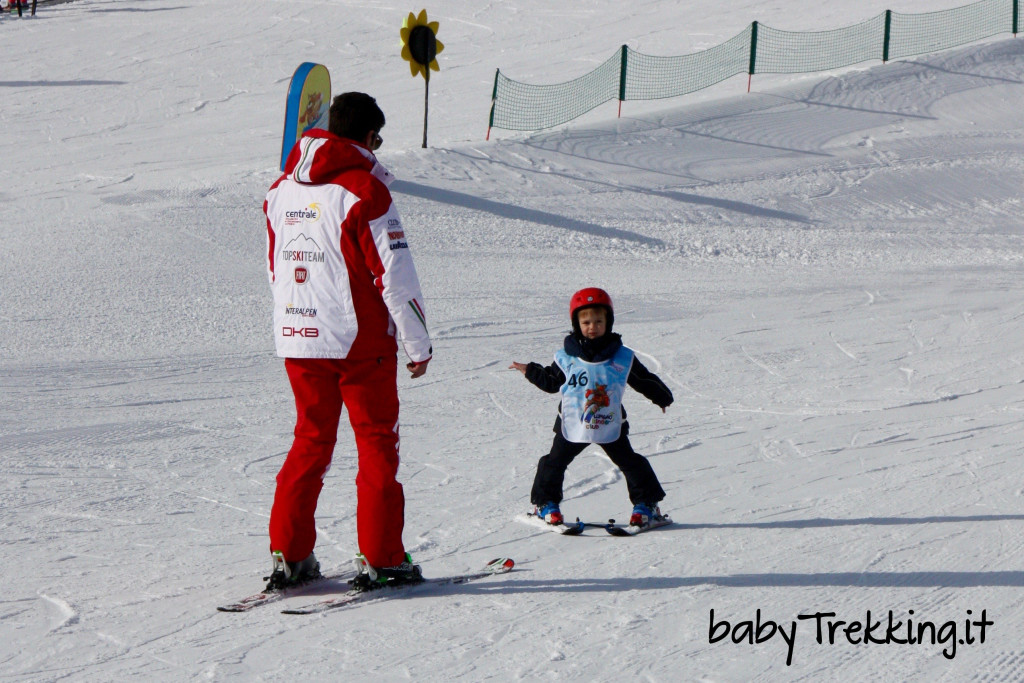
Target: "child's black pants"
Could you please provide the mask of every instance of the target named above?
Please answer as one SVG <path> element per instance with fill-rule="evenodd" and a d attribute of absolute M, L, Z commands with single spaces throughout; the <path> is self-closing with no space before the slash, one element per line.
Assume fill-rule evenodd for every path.
<path fill-rule="evenodd" d="M 630 503 L 655 503 L 664 499 L 665 494 L 652 467 L 647 459 L 633 450 L 628 438 L 628 423 L 623 423 L 621 436 L 615 441 L 605 444 L 594 444 L 601 447 L 612 461 L 622 472 L 626 480 Z M 562 436 L 560 417 L 555 425 L 555 435 L 550 452 L 540 458 L 531 493 L 531 501 L 535 506 L 549 502 L 561 503 L 562 490 L 565 471 L 571 462 L 590 444 L 570 442 Z"/>

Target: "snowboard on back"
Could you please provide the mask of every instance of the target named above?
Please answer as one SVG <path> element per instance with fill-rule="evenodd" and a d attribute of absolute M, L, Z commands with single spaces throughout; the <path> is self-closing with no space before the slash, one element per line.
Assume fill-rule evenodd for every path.
<path fill-rule="evenodd" d="M 287 95 L 280 163 L 280 171 L 284 171 L 286 161 L 293 147 L 306 131 L 315 128 L 328 129 L 329 109 L 331 102 L 331 82 L 329 73 L 326 67 L 320 64 L 304 62 L 294 72 Z"/>

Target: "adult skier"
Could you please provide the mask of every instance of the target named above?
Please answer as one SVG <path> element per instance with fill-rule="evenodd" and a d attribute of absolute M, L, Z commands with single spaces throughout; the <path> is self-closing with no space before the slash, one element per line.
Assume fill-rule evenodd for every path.
<path fill-rule="evenodd" d="M 314 516 L 323 481 L 331 463 L 343 404 L 347 406 L 358 454 L 356 517 L 362 582 L 421 581 L 421 573 L 403 547 L 404 491 L 396 477 L 399 464 L 399 413 L 396 335 L 410 360 L 406 366 L 413 378 L 422 377 L 432 356 L 419 283 L 403 225 L 387 187 L 394 178 L 375 158 L 386 118 L 374 99 L 365 93 L 351 92 L 335 97 L 329 110 L 329 130 L 308 130 L 290 152 L 283 175 L 270 187 L 264 206 L 267 222 L 267 266 L 274 303 L 274 334 L 294 395 L 297 413 L 294 440 L 278 475 L 269 528 L 273 570 L 266 589 L 275 590 L 319 577 L 319 564 L 313 551 L 316 539 Z"/>

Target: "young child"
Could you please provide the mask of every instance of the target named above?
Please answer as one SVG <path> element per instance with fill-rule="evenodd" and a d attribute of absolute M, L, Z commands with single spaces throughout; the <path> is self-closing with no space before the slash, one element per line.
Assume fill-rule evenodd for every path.
<path fill-rule="evenodd" d="M 598 444 L 624 475 L 633 509 L 629 525 L 643 526 L 662 517 L 658 504 L 666 496 L 648 460 L 633 450 L 628 438 L 628 425 L 622 399 L 627 384 L 664 410 L 674 401 L 670 389 L 636 358 L 633 351 L 623 345 L 620 335 L 612 332 L 614 316 L 611 298 L 603 289 L 587 288 L 574 293 L 569 304 L 573 331 L 564 339 L 564 348 L 556 353 L 554 362 L 546 367 L 534 362 L 527 364 L 515 362 L 509 367 L 523 373 L 530 382 L 549 394 L 561 391 L 562 399 L 554 427 L 555 435 L 550 452 L 540 458 L 531 493 L 531 501 L 536 507 L 536 515 L 550 524 L 561 524 L 564 520 L 559 507 L 565 471 L 574 458 L 591 443 Z"/>

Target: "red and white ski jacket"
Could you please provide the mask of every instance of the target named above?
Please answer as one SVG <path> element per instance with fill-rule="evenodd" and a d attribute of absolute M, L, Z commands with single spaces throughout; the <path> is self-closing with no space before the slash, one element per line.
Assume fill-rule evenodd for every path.
<path fill-rule="evenodd" d="M 306 133 L 291 151 L 282 176 L 271 186 L 266 198 L 268 275 L 274 298 L 274 329 L 278 356 L 296 358 L 373 358 L 397 352 L 396 332 L 410 360 L 419 363 L 430 359 L 432 352 L 423 309 L 423 297 L 402 224 L 387 187 L 394 178 L 364 147 L 317 128 Z"/>

